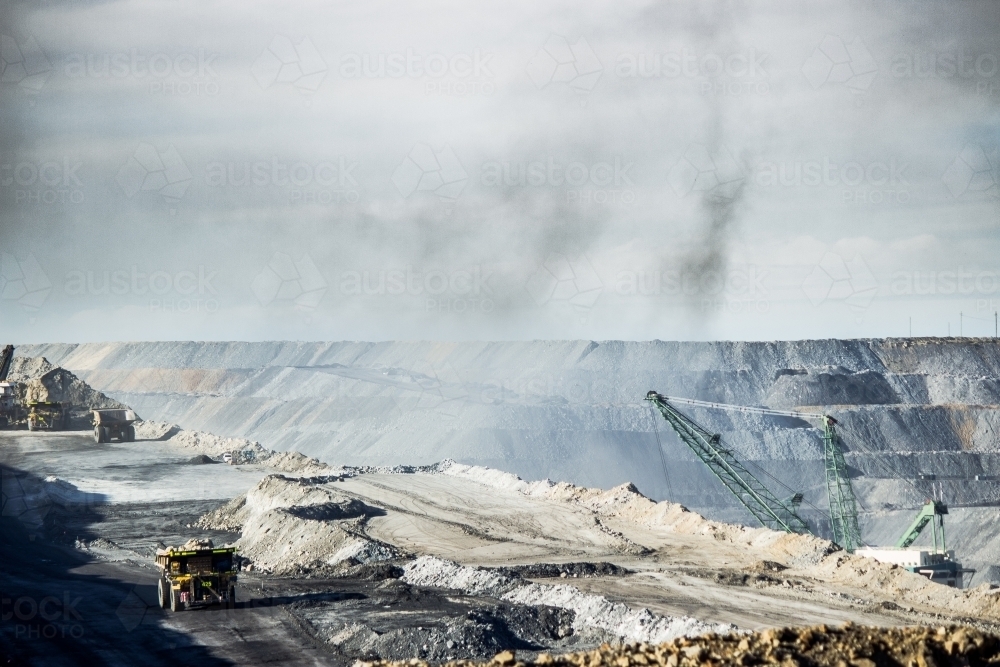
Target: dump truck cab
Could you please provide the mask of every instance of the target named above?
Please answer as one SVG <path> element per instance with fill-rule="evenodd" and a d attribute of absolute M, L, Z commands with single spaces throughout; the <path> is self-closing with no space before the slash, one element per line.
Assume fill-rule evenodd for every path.
<path fill-rule="evenodd" d="M 220 548 L 202 548 L 185 550 L 170 548 L 156 551 L 156 563 L 160 571 L 158 586 L 158 598 L 160 606 L 176 611 L 217 604 L 234 606 L 236 599 L 235 586 L 237 579 L 237 569 L 235 561 L 235 547 Z"/>

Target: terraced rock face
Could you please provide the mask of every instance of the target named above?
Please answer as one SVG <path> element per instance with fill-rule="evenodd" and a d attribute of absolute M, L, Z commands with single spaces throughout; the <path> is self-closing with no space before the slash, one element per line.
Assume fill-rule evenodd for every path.
<path fill-rule="evenodd" d="M 737 404 L 822 410 L 836 416 L 863 508 L 863 531 L 878 543 L 894 542 L 924 498 L 937 496 L 952 504 L 948 534 L 956 548 L 971 544 L 961 556 L 982 575 L 999 557 L 1000 529 L 988 520 L 1000 499 L 1000 446 L 1000 345 L 993 339 L 888 339 L 876 340 L 700 343 L 555 341 L 491 343 L 386 342 L 300 343 L 127 343 L 21 346 L 18 355 L 44 356 L 147 417 L 222 435 L 250 438 L 276 450 L 296 450 L 334 464 L 430 464 L 445 458 L 511 471 L 527 479 L 549 478 L 608 488 L 631 480 L 648 496 L 676 500 L 713 519 L 750 521 L 729 495 L 641 400 L 647 391 Z M 820 433 L 805 420 L 692 410 L 688 414 L 719 433 L 743 458 L 753 461 L 822 509 L 826 504 Z M 805 514 L 823 529 L 821 515 L 806 505 Z M 666 457 L 661 464 L 657 435 Z"/>

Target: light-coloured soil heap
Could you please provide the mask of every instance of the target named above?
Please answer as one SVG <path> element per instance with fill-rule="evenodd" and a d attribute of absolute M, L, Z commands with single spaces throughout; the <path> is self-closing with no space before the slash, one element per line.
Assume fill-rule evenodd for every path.
<path fill-rule="evenodd" d="M 198 431 L 183 430 L 176 425 L 165 422 L 153 421 L 140 421 L 135 426 L 137 440 L 164 440 L 197 453 L 219 459 L 226 453 L 232 455 L 234 464 L 258 464 L 283 472 L 314 476 L 336 474 L 341 471 L 314 459 L 297 452 L 276 452 L 265 448 L 259 443 L 243 438 L 228 438 Z"/>
<path fill-rule="evenodd" d="M 419 554 L 449 558 L 455 545 L 444 545 L 445 552 L 435 549 L 434 543 L 411 545 L 411 512 L 388 508 L 395 528 L 386 531 L 380 517 L 386 512 L 375 498 L 373 512 L 363 491 L 360 499 L 351 495 L 349 480 L 371 475 L 414 476 L 415 489 L 426 485 L 420 476 L 461 478 L 466 485 L 483 486 L 483 493 L 504 497 L 521 495 L 539 505 L 522 507 L 521 512 L 545 514 L 552 502 L 588 525 L 587 517 L 598 533 L 581 533 L 585 541 L 563 545 L 567 548 L 605 548 L 621 557 L 642 559 L 655 556 L 656 546 L 676 534 L 696 537 L 755 563 L 768 562 L 783 573 L 778 584 L 811 591 L 847 596 L 870 609 L 883 608 L 923 614 L 944 614 L 994 623 L 1000 620 L 1000 594 L 989 584 L 965 590 L 945 587 L 899 567 L 844 552 L 825 539 L 711 521 L 675 503 L 652 501 L 627 484 L 607 491 L 548 481 L 527 482 L 510 473 L 447 461 L 432 466 L 377 469 L 328 468 L 334 474 L 294 479 L 276 475 L 263 479 L 258 486 L 201 519 L 200 525 L 205 528 L 242 531 L 241 552 L 261 568 L 276 572 L 301 572 L 325 569 L 351 558 L 358 562 L 378 561 L 417 548 Z M 578 601 L 546 591 L 548 597 L 511 598 L 507 601 L 576 608 Z M 459 573 L 446 576 L 438 572 L 437 578 L 413 580 L 414 584 L 463 589 L 465 585 Z M 632 639 L 649 641 L 663 638 L 654 622 Z M 751 562 L 741 562 L 731 574 L 745 586 Z M 468 531 L 492 531 L 474 517 L 466 517 Z M 424 498 L 403 499 L 401 507 L 423 506 Z M 496 595 L 521 595 L 502 590 Z"/>
<path fill-rule="evenodd" d="M 646 497 L 630 482 L 608 490 L 588 488 L 564 482 L 556 483 L 546 480 L 527 482 L 513 474 L 479 466 L 470 466 L 451 461 L 444 461 L 437 467 L 441 473 L 475 480 L 489 487 L 513 490 L 524 494 L 583 506 L 601 516 L 615 517 L 645 526 L 666 528 L 673 532 L 710 535 L 719 540 L 726 540 L 766 549 L 777 558 L 803 564 L 815 564 L 837 549 L 830 541 L 806 535 L 795 535 L 763 528 L 755 528 L 709 520 L 679 504 L 666 501 L 656 502 Z"/>
<path fill-rule="evenodd" d="M 175 425 L 163 422 L 148 420 L 142 420 L 134 423 L 134 427 L 136 435 L 136 439 L 140 441 L 163 440 L 177 433 L 180 429 Z"/>
<path fill-rule="evenodd" d="M 25 383 L 33 379 L 38 378 L 56 368 L 57 366 L 48 361 L 45 357 L 27 357 L 15 356 L 12 360 L 8 376 L 8 381 Z"/>
<path fill-rule="evenodd" d="M 979 667 L 1000 665 L 1000 638 L 965 627 L 941 627 L 877 628 L 847 624 L 839 628 L 819 626 L 809 628 L 775 629 L 745 635 L 729 634 L 725 635 L 709 634 L 693 638 L 681 638 L 657 645 L 646 643 L 612 646 L 605 644 L 593 651 L 554 656 L 542 654 L 533 660 L 519 661 L 513 651 L 501 651 L 490 662 L 454 661 L 445 664 L 457 667 L 472 667 L 478 665 L 493 667 L 645 667 L 653 665 L 668 667 L 691 667 L 735 665 L 776 665 L 810 667 Z M 381 661 L 360 663 L 366 667 L 426 667 L 429 663 L 416 659 L 397 662 Z"/>
<path fill-rule="evenodd" d="M 358 500 L 304 480 L 271 474 L 245 494 L 200 519 L 198 525 L 204 528 L 224 530 L 239 530 L 243 533 L 237 544 L 243 557 L 250 559 L 258 569 L 279 574 L 321 570 L 343 563 L 369 563 L 397 558 L 400 554 L 395 548 L 365 536 L 360 528 L 372 510 Z"/>
<path fill-rule="evenodd" d="M 199 431 L 179 430 L 168 439 L 170 443 L 204 454 L 215 457 L 220 457 L 226 453 L 232 454 L 241 463 L 259 462 L 273 454 L 258 443 L 244 438 L 229 438 Z"/>
<path fill-rule="evenodd" d="M 446 461 L 438 465 L 440 473 L 473 479 L 488 486 L 514 490 L 527 495 L 581 505 L 600 516 L 677 533 L 709 535 L 718 540 L 744 546 L 792 567 L 788 573 L 862 589 L 877 597 L 889 597 L 898 604 L 944 611 L 961 616 L 974 616 L 995 621 L 1000 620 L 1000 592 L 989 583 L 963 590 L 943 586 L 899 567 L 841 551 L 832 542 L 811 536 L 790 534 L 763 528 L 752 528 L 709 520 L 675 503 L 651 501 L 629 483 L 610 490 L 594 489 L 547 481 L 527 482 L 510 473 Z"/>

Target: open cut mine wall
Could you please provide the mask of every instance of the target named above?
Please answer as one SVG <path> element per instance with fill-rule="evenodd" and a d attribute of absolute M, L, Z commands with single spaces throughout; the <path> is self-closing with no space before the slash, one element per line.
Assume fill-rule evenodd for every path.
<path fill-rule="evenodd" d="M 46 358 L 149 419 L 171 421 L 186 428 L 253 439 L 274 450 L 295 450 L 334 464 L 430 464 L 446 458 L 507 470 L 528 479 L 545 478 L 607 488 L 631 480 L 649 497 L 679 501 L 710 518 L 751 523 L 749 517 L 642 399 L 648 390 L 711 401 L 825 412 L 836 417 L 862 509 L 862 526 L 866 542 L 892 544 L 925 499 L 935 497 L 949 502 L 948 537 L 967 565 L 977 569 L 976 582 L 995 575 L 1000 558 L 1000 481 L 1000 344 L 994 339 L 953 338 L 752 342 L 623 342 L 619 341 L 239 343 L 183 342 L 23 345 L 16 349 L 19 356 Z M 822 531 L 827 530 L 820 510 L 827 507 L 820 432 L 805 420 L 681 408 L 723 438 L 739 455 L 805 495 L 804 515 Z"/>

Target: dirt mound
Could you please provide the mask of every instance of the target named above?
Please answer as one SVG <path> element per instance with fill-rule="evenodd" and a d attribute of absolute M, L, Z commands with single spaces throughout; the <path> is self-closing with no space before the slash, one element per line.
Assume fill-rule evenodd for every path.
<path fill-rule="evenodd" d="M 243 533 L 237 544 L 242 555 L 252 561 L 257 568 L 280 575 L 299 575 L 326 570 L 344 561 L 364 563 L 400 558 L 399 552 L 389 545 L 372 540 L 355 530 L 356 526 L 337 521 L 313 521 L 295 516 L 284 507 L 252 516 L 243 527 Z"/>
<path fill-rule="evenodd" d="M 363 517 L 377 512 L 357 499 L 343 495 L 310 480 L 275 474 L 265 477 L 251 490 L 201 518 L 199 522 L 203 527 L 222 530 L 239 530 L 249 519 L 274 509 L 288 509 L 293 516 L 314 521 Z"/>
<path fill-rule="evenodd" d="M 334 469 L 314 458 L 308 457 L 298 452 L 270 452 L 267 456 L 263 456 L 258 462 L 269 467 L 285 472 L 306 475 L 327 475 L 339 471 L 339 469 Z"/>
<path fill-rule="evenodd" d="M 279 574 L 295 574 L 327 570 L 345 562 L 355 565 L 392 560 L 400 557 L 400 553 L 392 546 L 367 538 L 359 527 L 370 516 L 381 514 L 381 510 L 369 507 L 359 500 L 339 493 L 319 482 L 270 474 L 248 492 L 199 519 L 198 525 L 205 528 L 243 531 L 238 545 L 243 556 L 253 561 L 256 567 Z"/>
<path fill-rule="evenodd" d="M 173 443 L 200 453 L 218 457 L 226 453 L 230 453 L 240 462 L 256 461 L 269 456 L 271 452 L 263 448 L 259 443 L 241 438 L 229 438 L 198 431 L 181 430 L 169 438 L 169 442 Z"/>
<path fill-rule="evenodd" d="M 1000 638 L 963 627 L 878 628 L 849 625 L 839 628 L 820 626 L 810 628 L 778 629 L 743 635 L 707 635 L 695 638 L 681 638 L 661 645 L 635 644 L 613 647 L 606 643 L 594 651 L 555 656 L 541 654 L 535 660 L 517 661 L 514 651 L 508 650 L 498 653 L 488 665 L 610 667 L 661 665 L 680 667 L 707 665 L 746 665 L 767 664 L 800 665 L 812 667 L 839 667 L 847 664 L 858 667 L 960 666 L 969 667 L 1000 665 Z M 412 659 L 405 662 L 382 661 L 365 663 L 366 667 L 423 667 L 427 662 Z M 469 661 L 452 661 L 451 665 L 475 665 Z"/>
<path fill-rule="evenodd" d="M 163 422 L 143 420 L 144 421 L 137 421 L 134 425 L 137 440 L 151 441 L 168 439 L 180 431 L 179 427 L 173 424 Z"/>
<path fill-rule="evenodd" d="M 29 369 L 22 365 L 23 370 L 39 371 L 44 370 L 41 374 L 30 378 L 25 375 L 19 381 L 25 384 L 25 397 L 26 401 L 59 402 L 83 409 L 95 408 L 102 409 L 129 409 L 126 405 L 109 397 L 93 388 L 68 370 L 53 366 L 43 358 Z"/>
<path fill-rule="evenodd" d="M 246 493 L 233 499 L 214 510 L 200 517 L 197 525 L 206 529 L 239 532 L 248 514 L 245 510 Z"/>
<path fill-rule="evenodd" d="M 31 380 L 38 378 L 47 373 L 57 368 L 57 366 L 48 361 L 45 357 L 22 357 L 16 356 L 12 359 L 7 381 L 26 383 Z"/>
<path fill-rule="evenodd" d="M 143 422 L 136 430 L 138 440 L 165 440 L 198 453 L 217 458 L 228 452 L 231 456 L 234 464 L 254 464 L 263 465 L 284 472 L 310 476 L 318 476 L 342 473 L 340 468 L 335 468 L 297 452 L 277 452 L 265 448 L 258 442 L 243 438 L 225 437 L 199 431 L 183 430 L 174 425 L 163 422 Z"/>
<path fill-rule="evenodd" d="M 795 535 L 763 528 L 753 528 L 709 520 L 681 505 L 666 501 L 656 502 L 641 494 L 633 484 L 627 483 L 608 490 L 589 488 L 562 482 L 557 484 L 547 480 L 527 482 L 515 475 L 498 470 L 477 466 L 470 466 L 447 460 L 438 465 L 441 473 L 475 480 L 487 486 L 513 490 L 527 495 L 580 505 L 599 515 L 627 520 L 644 526 L 664 528 L 677 533 L 710 535 L 717 539 L 766 549 L 780 560 L 805 565 L 817 564 L 838 548 L 829 541 L 806 535 Z"/>
<path fill-rule="evenodd" d="M 954 614 L 960 618 L 976 617 L 995 621 L 1000 619 L 1000 598 L 990 584 L 985 584 L 969 589 L 957 589 L 939 584 L 894 565 L 883 563 L 861 556 L 838 552 L 825 557 L 817 566 L 802 571 L 809 575 L 827 582 L 835 582 L 890 597 L 893 602 L 904 606 Z"/>
<path fill-rule="evenodd" d="M 194 465 L 212 464 L 216 464 L 219 462 L 214 460 L 210 457 L 204 454 L 200 454 L 193 457 L 187 461 L 187 464 Z"/>

